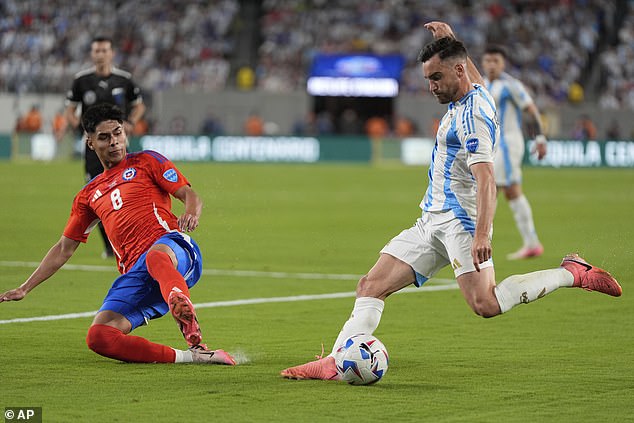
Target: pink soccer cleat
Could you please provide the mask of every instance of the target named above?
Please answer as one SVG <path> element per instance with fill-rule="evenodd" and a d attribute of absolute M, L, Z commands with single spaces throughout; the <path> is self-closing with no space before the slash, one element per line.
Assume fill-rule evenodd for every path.
<path fill-rule="evenodd" d="M 315 361 L 282 370 L 280 374 L 285 378 L 302 380 L 307 379 L 336 380 L 341 380 L 337 370 L 334 357 L 327 356 L 323 358 L 319 358 Z"/>
<path fill-rule="evenodd" d="M 210 350 L 200 344 L 189 348 L 192 354 L 192 358 L 194 363 L 210 364 L 236 365 L 235 359 L 229 354 L 223 350 L 219 349 L 214 351 Z"/>
<path fill-rule="evenodd" d="M 534 247 L 523 247 L 519 250 L 506 256 L 507 260 L 518 260 L 536 257 L 543 255 L 544 250 L 543 245 L 539 244 Z"/>
<path fill-rule="evenodd" d="M 597 291 L 611 296 L 618 297 L 622 295 L 622 288 L 614 277 L 606 271 L 600 268 L 593 266 L 587 262 L 577 254 L 568 254 L 562 260 L 561 267 L 572 273 L 574 278 L 573 287 L 579 287 L 589 291 Z"/>
<path fill-rule="evenodd" d="M 188 297 L 181 292 L 176 291 L 172 291 L 169 296 L 168 301 L 169 308 L 172 315 L 179 325 L 181 331 L 187 343 L 191 347 L 199 345 L 202 340 L 202 334 L 196 316 L 193 305 Z"/>

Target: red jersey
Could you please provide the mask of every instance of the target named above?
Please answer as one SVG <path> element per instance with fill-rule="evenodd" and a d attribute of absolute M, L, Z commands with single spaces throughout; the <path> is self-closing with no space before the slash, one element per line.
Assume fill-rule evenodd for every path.
<path fill-rule="evenodd" d="M 154 242 L 169 231 L 178 230 L 177 218 L 171 211 L 171 194 L 189 183 L 171 161 L 156 152 L 147 150 L 142 152 L 128 154 L 120 163 L 91 180 L 76 196 L 73 203 L 70 217 L 65 227 L 63 235 L 76 241 L 85 242 L 92 228 L 101 220 L 115 252 L 120 272 L 125 273 L 132 267 L 143 253 L 147 251 Z"/>

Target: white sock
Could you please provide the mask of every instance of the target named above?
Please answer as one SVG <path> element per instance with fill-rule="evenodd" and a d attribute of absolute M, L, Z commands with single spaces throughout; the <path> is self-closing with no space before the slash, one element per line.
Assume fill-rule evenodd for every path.
<path fill-rule="evenodd" d="M 573 285 L 574 277 L 570 272 L 562 268 L 556 269 L 544 270 L 521 275 L 513 275 L 505 279 L 496 286 L 494 291 L 502 312 L 503 313 L 509 310 L 519 304 L 532 302 L 561 287 L 569 287 Z"/>
<path fill-rule="evenodd" d="M 189 363 L 193 362 L 192 353 L 191 351 L 187 350 L 181 350 L 175 349 L 173 348 L 176 354 L 175 359 L 175 363 Z"/>
<path fill-rule="evenodd" d="M 539 244 L 539 240 L 537 236 L 534 224 L 531 207 L 526 197 L 523 194 L 515 199 L 509 201 L 508 203 L 512 211 L 515 222 L 523 240 L 523 245 L 527 247 L 534 247 Z"/>
<path fill-rule="evenodd" d="M 343 327 L 337 339 L 334 344 L 330 355 L 334 354 L 341 343 L 351 336 L 361 333 L 371 334 L 375 331 L 379 324 L 384 307 L 384 301 L 373 297 L 361 297 L 356 299 L 352 313 L 350 317 Z"/>

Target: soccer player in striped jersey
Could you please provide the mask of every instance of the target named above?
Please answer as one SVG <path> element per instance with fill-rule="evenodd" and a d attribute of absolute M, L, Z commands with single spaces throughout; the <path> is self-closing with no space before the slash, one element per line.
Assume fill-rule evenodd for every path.
<path fill-rule="evenodd" d="M 483 81 L 461 42 L 456 40 L 449 26 L 441 21 L 425 24 L 436 40 L 423 48 L 419 57 L 432 94 L 443 104 L 448 104 L 448 110 L 440 122 L 429 172 L 429 184 L 421 205 L 423 212 L 412 228 L 402 231 L 383 248 L 377 262 L 358 283 L 357 296 L 352 313 L 339 334 L 329 356 L 284 370 L 280 373 L 285 378 L 339 380 L 334 356 L 339 346 L 350 336 L 363 333 L 372 335 L 378 326 L 384 309 L 384 300 L 391 294 L 411 284 L 420 286 L 442 268 L 451 264 L 458 284 L 467 303 L 476 314 L 483 317 L 492 317 L 508 311 L 518 304 L 532 302 L 561 287 L 579 287 L 619 297 L 622 291 L 620 285 L 608 272 L 590 265 L 577 255 L 567 255 L 559 268 L 508 277 L 496 286 L 492 257 L 491 237 L 496 198 L 496 188 L 493 173 L 493 151 L 499 135 L 495 104 L 483 85 Z"/>
<path fill-rule="evenodd" d="M 127 137 L 123 126 L 124 116 L 117 106 L 105 103 L 89 108 L 82 116 L 82 125 L 85 131 L 87 146 L 96 153 L 105 170 L 86 185 L 75 197 L 69 218 L 61 238 L 49 251 L 33 274 L 19 287 L 0 295 L 0 302 L 22 299 L 34 288 L 49 278 L 67 262 L 82 242 L 86 242 L 89 234 L 99 221 L 103 223 L 114 250 L 121 275 L 115 280 L 93 322 L 88 332 L 86 341 L 90 349 L 103 356 L 127 362 L 236 364 L 234 359 L 223 350 L 209 350 L 202 342 L 202 334 L 188 290 L 200 279 L 202 271 L 202 256 L 197 244 L 185 231 L 193 231 L 198 225 L 202 209 L 202 201 L 179 170 L 167 159 L 154 151 L 126 154 Z M 175 349 L 129 334 L 136 328 L 169 312 L 173 315 L 189 347 L 186 351 Z M 171 212 L 171 195 L 185 204 L 184 213 L 178 218 Z"/>
<path fill-rule="evenodd" d="M 524 114 L 530 134 L 535 142 L 534 151 L 540 161 L 546 154 L 547 148 L 539 111 L 523 84 L 505 72 L 506 52 L 501 46 L 490 45 L 486 48 L 482 58 L 482 66 L 486 77 L 485 82 L 487 89 L 495 101 L 501 132 L 494 160 L 494 173 L 498 190 L 503 191 L 510 207 L 517 227 L 523 240 L 523 245 L 519 250 L 507 255 L 507 259 L 514 260 L 540 256 L 544 249 L 538 238 L 534 223 L 531 206 L 522 191 L 522 173 L 521 169 L 525 148 L 522 127 L 522 119 Z"/>

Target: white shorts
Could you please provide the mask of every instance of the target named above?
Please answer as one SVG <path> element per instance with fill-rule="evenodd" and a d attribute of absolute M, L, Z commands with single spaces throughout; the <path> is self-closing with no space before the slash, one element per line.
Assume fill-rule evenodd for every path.
<path fill-rule="evenodd" d="M 471 251 L 473 236 L 455 216 L 453 210 L 444 212 L 424 212 L 422 217 L 418 219 L 412 228 L 403 231 L 395 237 L 382 249 L 381 253 L 388 254 L 410 265 L 416 274 L 415 286 L 420 286 L 445 266 L 451 264 L 456 277 L 466 273 L 475 271 Z M 484 268 L 493 266 L 492 258 L 479 265 Z"/>
<path fill-rule="evenodd" d="M 523 137 L 506 137 L 504 141 L 500 140 L 500 142 L 496 149 L 494 157 L 494 173 L 496 185 L 505 187 L 514 184 L 520 184 L 522 180 L 522 171 L 521 167 L 525 148 Z"/>

